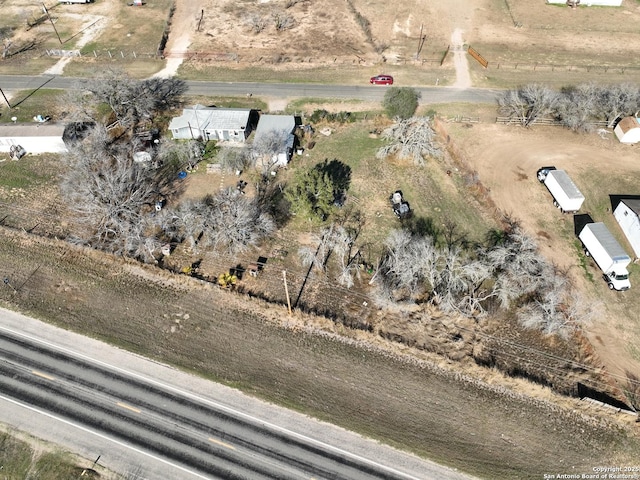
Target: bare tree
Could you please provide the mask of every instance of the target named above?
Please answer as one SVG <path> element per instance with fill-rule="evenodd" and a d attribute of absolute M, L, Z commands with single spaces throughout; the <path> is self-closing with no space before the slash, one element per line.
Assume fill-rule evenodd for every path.
<path fill-rule="evenodd" d="M 282 31 L 293 28 L 295 25 L 295 20 L 293 16 L 286 11 L 274 10 L 271 15 L 276 31 Z"/>
<path fill-rule="evenodd" d="M 176 208 L 163 208 L 154 218 L 154 223 L 158 230 L 157 236 L 163 239 L 163 243 L 178 244 L 185 243 L 188 250 L 197 251 L 198 238 L 201 237 L 205 229 L 205 217 L 203 214 L 204 206 L 201 202 L 193 200 L 186 200 L 178 205 Z"/>
<path fill-rule="evenodd" d="M 289 132 L 283 129 L 281 130 L 273 130 L 266 132 L 255 139 L 251 147 L 252 154 L 255 160 L 254 163 L 260 166 L 263 173 L 269 173 L 279 162 L 279 154 L 284 153 L 286 149 L 287 141 L 289 137 Z"/>
<path fill-rule="evenodd" d="M 334 258 L 338 271 L 336 278 L 339 284 L 349 288 L 353 287 L 354 281 L 354 277 L 359 277 L 358 263 L 355 261 L 357 254 L 352 254 L 352 248 L 355 240 L 351 232 L 342 225 L 333 224 L 322 230 L 321 235 L 313 235 L 313 245 L 301 247 L 298 252 L 304 266 L 309 266 L 319 271 L 326 272 L 330 258 Z"/>
<path fill-rule="evenodd" d="M 157 202 L 162 200 L 164 193 L 159 188 L 159 183 L 169 187 L 172 180 L 160 179 L 164 171 L 152 170 L 134 162 L 131 155 L 120 145 L 112 143 L 104 127 L 98 126 L 91 132 L 86 140 L 71 147 L 67 158 L 68 164 L 61 182 L 61 191 L 69 207 L 76 215 L 76 219 L 84 228 L 84 238 L 86 242 L 109 251 L 125 255 L 136 255 L 140 245 L 145 243 L 145 229 L 148 225 L 146 219 L 155 209 Z"/>
<path fill-rule="evenodd" d="M 430 124 L 429 117 L 412 117 L 404 120 L 397 119 L 393 125 L 383 131 L 383 137 L 390 142 L 378 150 L 376 157 L 380 159 L 385 158 L 391 155 L 396 155 L 402 158 L 408 158 L 413 160 L 414 164 L 419 165 L 424 165 L 426 157 L 440 158 L 442 154 L 441 150 L 437 145 L 435 139 L 436 135 Z"/>
<path fill-rule="evenodd" d="M 562 95 L 558 97 L 558 101 L 555 109 L 557 118 L 559 118 L 563 125 L 574 131 L 581 132 L 588 132 L 593 129 L 592 122 L 596 108 L 599 95 L 599 87 L 592 83 L 578 85 L 578 86 L 570 88 L 566 88 L 562 90 Z"/>
<path fill-rule="evenodd" d="M 13 42 L 11 38 L 3 38 L 2 41 L 2 57 L 3 59 L 8 57 L 10 52 L 10 49 L 13 44 Z"/>
<path fill-rule="evenodd" d="M 217 155 L 218 160 L 222 168 L 228 171 L 242 171 L 252 167 L 255 163 L 255 158 L 250 147 L 245 145 L 241 147 L 225 146 L 221 148 Z"/>
<path fill-rule="evenodd" d="M 509 308 L 512 302 L 518 298 L 539 288 L 545 281 L 545 275 L 551 267 L 539 253 L 536 244 L 529 236 L 525 234 L 517 223 L 513 223 L 499 242 L 488 250 L 481 253 L 481 257 L 491 267 L 495 280 L 493 291 L 503 308 Z"/>
<path fill-rule="evenodd" d="M 99 77 L 83 83 L 83 89 L 93 94 L 94 104 L 94 112 L 97 112 L 100 104 L 106 104 L 116 120 L 124 129 L 134 129 L 140 122 L 151 119 L 156 112 L 167 110 L 176 106 L 180 95 L 186 92 L 186 83 L 178 78 L 137 80 L 118 70 L 108 69 Z"/>
<path fill-rule="evenodd" d="M 156 160 L 159 165 L 171 165 L 175 170 L 190 169 L 194 168 L 203 158 L 205 147 L 204 143 L 199 140 L 190 140 L 181 142 L 168 140 L 160 142 L 156 154 Z"/>
<path fill-rule="evenodd" d="M 441 255 L 442 261 L 436 264 L 435 275 L 433 282 L 433 293 L 430 301 L 446 312 L 455 312 L 465 316 L 472 316 L 483 315 L 485 311 L 482 303 L 493 294 L 483 288 L 485 281 L 491 277 L 492 272 L 489 266 L 484 262 L 471 259 L 461 251 L 459 247 L 455 246 L 444 250 Z"/>
<path fill-rule="evenodd" d="M 244 17 L 244 22 L 253 32 L 257 34 L 262 32 L 266 28 L 268 24 L 268 18 L 261 15 L 257 13 L 250 13 Z"/>
<path fill-rule="evenodd" d="M 615 84 L 603 86 L 599 90 L 599 96 L 596 105 L 598 114 L 607 121 L 609 128 L 613 128 L 618 119 L 624 116 L 636 114 L 640 108 L 640 92 L 638 85 L 626 83 L 621 84 Z"/>
<path fill-rule="evenodd" d="M 205 246 L 210 246 L 214 248 L 220 248 L 230 253 L 238 253 L 256 244 L 274 230 L 275 226 L 270 216 L 262 211 L 257 201 L 242 195 L 235 189 L 226 189 L 215 195 L 206 197 L 201 203 L 200 210 L 204 220 L 204 228 L 201 243 Z"/>
<path fill-rule="evenodd" d="M 500 114 L 508 117 L 513 121 L 525 126 L 530 126 L 539 118 L 549 115 L 553 113 L 558 101 L 558 94 L 548 87 L 540 84 L 529 84 L 514 90 L 508 90 L 498 101 Z"/>
<path fill-rule="evenodd" d="M 431 238 L 414 236 L 405 230 L 393 230 L 384 242 L 386 251 L 382 259 L 376 283 L 380 292 L 396 301 L 407 301 L 414 302 L 425 298 L 430 298 L 432 293 L 432 286 L 436 283 L 437 275 L 437 265 L 441 259 L 441 253 L 435 247 Z"/>
<path fill-rule="evenodd" d="M 547 273 L 544 287 L 536 291 L 533 300 L 524 305 L 518 312 L 518 320 L 525 328 L 541 330 L 544 334 L 552 334 L 556 333 L 565 336 L 574 328 L 574 325 L 568 322 L 568 319 L 564 312 L 568 301 L 568 281 L 566 275 L 562 274 L 555 269 Z"/>

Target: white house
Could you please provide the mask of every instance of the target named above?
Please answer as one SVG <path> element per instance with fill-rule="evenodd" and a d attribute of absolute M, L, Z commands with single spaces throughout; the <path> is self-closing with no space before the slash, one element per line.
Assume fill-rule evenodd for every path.
<path fill-rule="evenodd" d="M 621 143 L 630 144 L 634 144 L 640 142 L 640 120 L 635 117 L 626 117 L 621 119 L 614 129 L 614 132 Z"/>
<path fill-rule="evenodd" d="M 636 258 L 640 258 L 640 199 L 622 199 L 616 207 L 614 211 L 614 216 L 618 222 L 622 230 L 629 242 L 635 254 Z"/>
<path fill-rule="evenodd" d="M 254 139 L 254 144 L 258 143 L 267 136 L 271 134 L 278 136 L 282 139 L 282 144 L 278 147 L 278 152 L 274 154 L 270 160 L 273 167 L 285 167 L 289 162 L 293 153 L 296 139 L 294 133 L 296 126 L 300 123 L 296 117 L 292 115 L 280 115 L 262 114 L 259 119 Z"/>
<path fill-rule="evenodd" d="M 49 153 L 63 153 L 68 151 L 64 138 L 66 125 L 54 123 L 10 123 L 6 124 L 0 124 L 0 152 L 9 152 L 12 146 L 20 146 L 24 148 L 28 154 Z"/>
<path fill-rule="evenodd" d="M 199 105 L 184 109 L 182 115 L 171 120 L 169 127 L 174 139 L 196 139 L 226 141 L 244 143 L 253 129 L 258 113 L 252 109 L 239 109 L 208 107 Z"/>

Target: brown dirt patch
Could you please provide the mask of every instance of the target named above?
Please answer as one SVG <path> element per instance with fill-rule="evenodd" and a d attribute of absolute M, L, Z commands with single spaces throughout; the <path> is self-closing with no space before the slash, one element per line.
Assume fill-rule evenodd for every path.
<path fill-rule="evenodd" d="M 612 135 L 602 138 L 597 134 L 577 135 L 559 127 L 537 127 L 529 129 L 491 124 L 474 125 L 472 135 L 461 136 L 461 144 L 471 168 L 478 172 L 480 180 L 488 190 L 491 199 L 499 210 L 519 220 L 527 232 L 535 237 L 543 255 L 566 271 L 586 297 L 599 304 L 597 317 L 592 325 L 587 326 L 587 332 L 606 370 L 623 382 L 626 371 L 640 372 L 640 360 L 627 349 L 628 342 L 637 342 L 637 304 L 632 291 L 640 287 L 634 284 L 631 291 L 619 294 L 608 291 L 596 268 L 591 265 L 587 267 L 594 277 L 593 282 L 587 281 L 584 268 L 580 266 L 574 231 L 573 216 L 561 214 L 553 205 L 549 192 L 536 180 L 536 171 L 540 166 L 551 165 L 567 170 L 587 198 L 583 212 L 592 214 L 595 221 L 605 221 L 624 246 L 625 242 L 615 222 L 602 205 L 609 201 L 608 194 L 640 194 L 640 188 L 636 185 L 635 190 L 599 190 L 598 185 L 604 178 L 621 179 L 635 176 L 638 171 L 638 159 L 634 149 L 620 144 Z"/>

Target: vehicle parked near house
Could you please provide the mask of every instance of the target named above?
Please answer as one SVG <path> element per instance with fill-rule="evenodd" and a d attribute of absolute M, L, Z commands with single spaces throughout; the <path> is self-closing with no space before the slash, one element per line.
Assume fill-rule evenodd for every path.
<path fill-rule="evenodd" d="M 603 273 L 603 277 L 611 290 L 624 291 L 630 288 L 629 274 L 627 267 L 632 260 L 608 229 L 601 221 L 597 223 L 588 223 L 583 227 L 578 236 L 583 245 L 584 251 L 586 256 L 590 256 Z"/>
<path fill-rule="evenodd" d="M 537 172 L 537 179 L 546 186 L 554 199 L 554 206 L 560 209 L 562 213 L 575 213 L 579 211 L 585 199 L 584 195 L 580 192 L 578 188 L 565 171 L 556 169 L 556 167 L 541 167 Z"/>
<path fill-rule="evenodd" d="M 411 210 L 408 202 L 405 201 L 403 197 L 402 191 L 398 190 L 390 196 L 390 201 L 395 215 L 400 219 L 407 218 L 411 214 Z"/>
<path fill-rule="evenodd" d="M 383 74 L 381 74 L 370 78 L 370 83 L 376 85 L 393 85 L 394 81 L 392 76 Z"/>

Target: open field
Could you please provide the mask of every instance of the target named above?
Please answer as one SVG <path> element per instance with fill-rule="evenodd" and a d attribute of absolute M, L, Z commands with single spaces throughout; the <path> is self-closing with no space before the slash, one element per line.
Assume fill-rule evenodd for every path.
<path fill-rule="evenodd" d="M 100 0 L 90 5 L 51 5 L 50 10 L 63 45 L 40 9 L 23 0 L 6 0 L 3 4 L 4 22 L 15 35 L 14 49 L 35 40 L 34 47 L 24 53 L 2 60 L 0 66 L 1 73 L 40 73 L 53 65 L 58 59 L 46 56 L 45 49 L 80 49 L 83 57 L 70 60 L 64 71 L 70 75 L 93 75 L 96 65 L 117 65 L 137 76 L 149 75 L 161 69 L 165 63 L 156 54 L 167 25 L 170 31 L 165 55 L 169 58 L 185 58 L 179 74 L 190 78 L 229 81 L 278 81 L 348 83 L 363 83 L 371 75 L 384 71 L 395 76 L 400 85 L 452 85 L 456 78 L 451 54 L 442 62 L 456 29 L 462 30 L 463 45 L 471 45 L 490 62 L 486 69 L 469 57 L 474 85 L 508 87 L 536 80 L 558 86 L 585 81 L 612 82 L 635 81 L 640 73 L 640 32 L 635 28 L 640 17 L 640 7 L 636 1 L 628 0 L 619 8 L 583 7 L 577 9 L 545 4 L 543 0 L 529 1 L 503 0 L 449 1 L 421 0 L 400 3 L 328 0 L 238 2 L 207 0 L 199 3 L 176 0 L 175 14 L 169 19 L 171 0 L 157 0 L 139 8 L 127 7 L 124 1 Z M 39 18 L 37 25 L 27 29 L 25 24 Z"/>
<path fill-rule="evenodd" d="M 640 372 L 640 357 L 634 346 L 640 342 L 640 326 L 637 314 L 640 304 L 634 291 L 637 287 L 638 265 L 634 263 L 630 266 L 633 290 L 619 294 L 608 290 L 597 269 L 582 254 L 574 232 L 573 216 L 560 214 L 551 204 L 552 200 L 547 190 L 535 178 L 536 169 L 544 165 L 553 165 L 567 170 L 587 198 L 581 213 L 588 213 L 596 221 L 604 221 L 628 252 L 632 251 L 613 216 L 610 195 L 639 195 L 640 189 L 637 180 L 638 164 L 636 148 L 620 144 L 611 132 L 602 138 L 595 133 L 588 135 L 577 135 L 559 127 L 536 127 L 528 129 L 513 126 L 485 125 L 481 124 L 467 130 L 452 124 L 451 131 L 462 148 L 471 167 L 476 170 L 498 208 L 520 220 L 530 234 L 536 238 L 542 253 L 556 264 L 565 269 L 584 294 L 596 307 L 597 314 L 592 325 L 586 329 L 603 363 L 609 372 L 624 377 L 626 371 Z"/>

